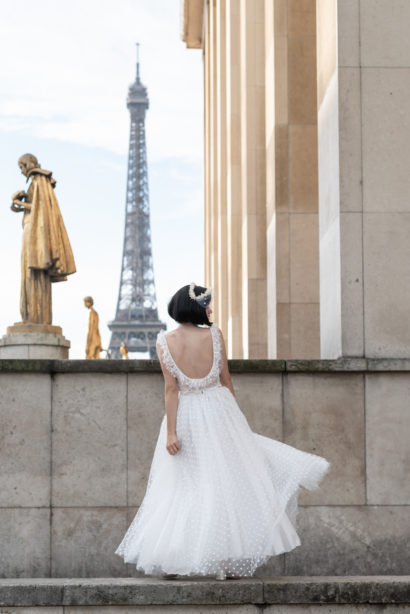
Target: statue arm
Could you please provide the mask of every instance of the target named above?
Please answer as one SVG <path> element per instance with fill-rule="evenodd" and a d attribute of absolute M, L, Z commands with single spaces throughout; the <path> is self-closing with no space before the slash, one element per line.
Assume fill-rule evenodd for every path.
<path fill-rule="evenodd" d="M 12 203 L 11 207 L 12 211 L 17 212 L 23 212 L 26 210 L 30 211 L 31 209 L 31 204 L 23 202 L 22 198 L 23 199 L 27 197 L 27 194 L 23 191 L 18 191 L 12 195 Z"/>
<path fill-rule="evenodd" d="M 10 207 L 12 211 L 17 212 L 31 211 L 31 205 L 28 204 L 18 200 L 14 200 L 12 203 L 11 207 Z"/>

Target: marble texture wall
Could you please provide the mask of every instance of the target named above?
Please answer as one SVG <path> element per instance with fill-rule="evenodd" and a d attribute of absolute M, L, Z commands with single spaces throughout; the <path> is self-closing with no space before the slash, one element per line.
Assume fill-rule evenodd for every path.
<path fill-rule="evenodd" d="M 84 365 L 84 361 L 72 361 L 42 366 L 31 361 L 0 362 L 0 577 L 100 577 L 137 575 L 133 565 L 125 565 L 114 552 L 142 500 L 160 424 L 164 416 L 163 381 L 157 366 L 150 361 L 136 370 L 131 360 L 128 365 Z M 298 528 L 303 544 L 291 553 L 272 558 L 257 574 L 311 575 L 400 574 L 409 571 L 409 529 L 410 493 L 408 481 L 408 451 L 410 367 L 406 361 L 343 361 L 232 361 L 230 366 L 237 400 L 253 431 L 326 457 L 333 465 L 318 491 L 301 493 Z"/>

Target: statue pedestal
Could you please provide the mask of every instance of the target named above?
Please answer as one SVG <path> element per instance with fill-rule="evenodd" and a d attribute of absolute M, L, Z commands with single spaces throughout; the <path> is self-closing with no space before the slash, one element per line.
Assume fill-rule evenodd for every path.
<path fill-rule="evenodd" d="M 44 324 L 24 323 L 15 323 L 14 325 L 7 328 L 7 333 L 0 341 L 0 359 L 68 359 L 70 343 L 62 334 L 61 327 Z"/>

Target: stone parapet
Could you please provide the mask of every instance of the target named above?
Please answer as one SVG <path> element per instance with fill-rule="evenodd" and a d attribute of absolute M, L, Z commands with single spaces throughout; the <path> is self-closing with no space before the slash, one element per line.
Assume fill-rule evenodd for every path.
<path fill-rule="evenodd" d="M 159 428 L 165 416 L 164 383 L 158 361 L 62 360 L 0 360 L 0 578 L 61 577 L 139 577 L 134 565 L 126 564 L 114 552 L 143 500 Z M 229 362 L 236 399 L 253 432 L 327 458 L 332 466 L 317 491 L 300 490 L 297 528 L 302 545 L 288 553 L 272 558 L 256 571 L 255 577 L 405 574 L 410 568 L 410 485 L 406 460 L 408 452 L 410 377 L 409 360 L 344 359 L 337 361 L 316 361 L 233 360 Z"/>
<path fill-rule="evenodd" d="M 410 359 L 390 358 L 386 359 L 354 358 L 341 358 L 333 360 L 322 360 L 318 359 L 306 360 L 234 359 L 228 360 L 229 369 L 231 373 L 258 373 L 262 374 L 277 373 L 325 373 L 344 372 L 349 373 L 356 372 L 360 373 L 381 372 L 410 372 Z M 159 361 L 150 359 L 130 360 L 69 360 L 25 359 L 0 359 L 0 372 L 5 372 L 61 373 L 161 373 Z"/>

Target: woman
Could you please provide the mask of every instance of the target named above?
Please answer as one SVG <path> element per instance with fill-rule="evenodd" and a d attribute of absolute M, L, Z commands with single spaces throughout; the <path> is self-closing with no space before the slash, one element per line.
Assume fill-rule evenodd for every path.
<path fill-rule="evenodd" d="M 301 543 L 293 525 L 296 519 L 299 486 L 314 490 L 331 465 L 326 459 L 252 432 L 236 401 L 228 367 L 224 340 L 220 329 L 208 319 L 211 314 L 211 290 L 192 283 L 179 289 L 168 304 L 168 314 L 179 323 L 179 327 L 168 333 L 161 331 L 157 339 L 157 350 L 165 381 L 165 404 L 166 412 L 161 425 L 144 499 L 134 519 L 115 553 L 147 574 L 169 577 L 215 574 L 219 580 L 253 575 L 255 569 L 273 556 L 292 550 Z"/>

